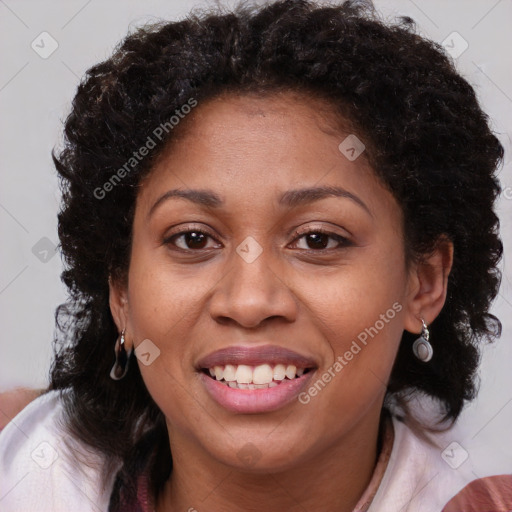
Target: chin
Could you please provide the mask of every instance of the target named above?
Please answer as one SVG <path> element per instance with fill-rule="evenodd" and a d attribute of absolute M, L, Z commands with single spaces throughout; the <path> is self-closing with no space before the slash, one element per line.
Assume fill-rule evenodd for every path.
<path fill-rule="evenodd" d="M 282 472 L 298 466 L 305 457 L 304 451 L 298 452 L 297 447 L 303 445 L 303 437 L 302 441 L 289 436 L 285 439 L 280 440 L 276 438 L 269 441 L 268 436 L 264 435 L 259 435 L 251 440 L 251 436 L 244 436 L 244 442 L 224 443 L 224 449 L 217 449 L 221 444 L 216 444 L 210 453 L 212 458 L 232 468 L 242 472 L 247 472 L 257 474 L 264 474 Z"/>

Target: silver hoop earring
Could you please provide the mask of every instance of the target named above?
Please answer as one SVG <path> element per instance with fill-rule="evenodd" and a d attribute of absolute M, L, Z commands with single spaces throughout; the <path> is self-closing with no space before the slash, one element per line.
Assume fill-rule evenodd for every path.
<path fill-rule="evenodd" d="M 115 353 L 116 357 L 115 362 L 112 368 L 110 373 L 110 377 L 114 380 L 119 380 L 123 378 L 127 373 L 132 349 L 127 351 L 125 345 L 125 328 L 116 340 L 115 349 Z"/>
<path fill-rule="evenodd" d="M 432 346 L 429 341 L 429 331 L 423 319 L 421 319 L 422 323 L 422 331 L 420 336 L 414 342 L 412 347 L 414 355 L 422 362 L 427 362 L 431 360 L 433 355 L 433 350 Z"/>

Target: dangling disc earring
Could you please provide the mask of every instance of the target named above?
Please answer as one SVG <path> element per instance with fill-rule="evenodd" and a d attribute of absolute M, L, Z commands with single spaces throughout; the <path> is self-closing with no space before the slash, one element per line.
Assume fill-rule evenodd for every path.
<path fill-rule="evenodd" d="M 131 349 L 127 351 L 125 345 L 125 339 L 124 337 L 125 331 L 124 329 L 116 340 L 115 349 L 116 359 L 110 373 L 110 377 L 114 380 L 119 380 L 123 378 L 126 374 L 128 370 L 129 362 L 132 351 Z"/>
<path fill-rule="evenodd" d="M 421 319 L 422 323 L 422 331 L 420 336 L 414 342 L 412 347 L 414 355 L 422 362 L 427 362 L 431 360 L 433 355 L 433 350 L 432 346 L 429 341 L 429 331 L 423 319 Z"/>

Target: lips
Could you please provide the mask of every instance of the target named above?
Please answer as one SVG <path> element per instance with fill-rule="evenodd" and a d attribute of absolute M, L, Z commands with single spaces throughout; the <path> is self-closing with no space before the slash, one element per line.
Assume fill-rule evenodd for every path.
<path fill-rule="evenodd" d="M 264 364 L 268 364 L 272 366 L 279 364 L 288 365 L 294 365 L 298 368 L 309 369 L 317 368 L 318 366 L 314 359 L 304 356 L 285 348 L 273 345 L 263 345 L 265 346 L 253 347 L 234 346 L 218 350 L 200 359 L 197 364 L 197 370 L 203 370 L 213 368 L 216 366 L 235 365 L 239 365 L 258 366 Z"/>
<path fill-rule="evenodd" d="M 317 363 L 311 358 L 281 347 L 270 345 L 256 347 L 247 347 L 235 346 L 216 351 L 199 360 L 197 364 L 197 370 L 200 374 L 200 379 L 210 397 L 225 409 L 238 414 L 266 413 L 279 409 L 292 402 L 308 384 L 318 367 Z"/>

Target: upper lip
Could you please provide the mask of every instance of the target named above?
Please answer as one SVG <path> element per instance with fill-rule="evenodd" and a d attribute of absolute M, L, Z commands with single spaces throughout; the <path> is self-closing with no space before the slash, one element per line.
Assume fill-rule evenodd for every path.
<path fill-rule="evenodd" d="M 316 368 L 317 364 L 312 358 L 304 356 L 285 348 L 273 345 L 264 345 L 256 347 L 233 346 L 217 350 L 200 359 L 197 364 L 199 369 L 211 368 L 215 366 L 224 366 L 228 364 L 238 365 L 242 364 L 255 366 L 267 363 L 270 364 L 292 364 L 299 368 Z"/>

